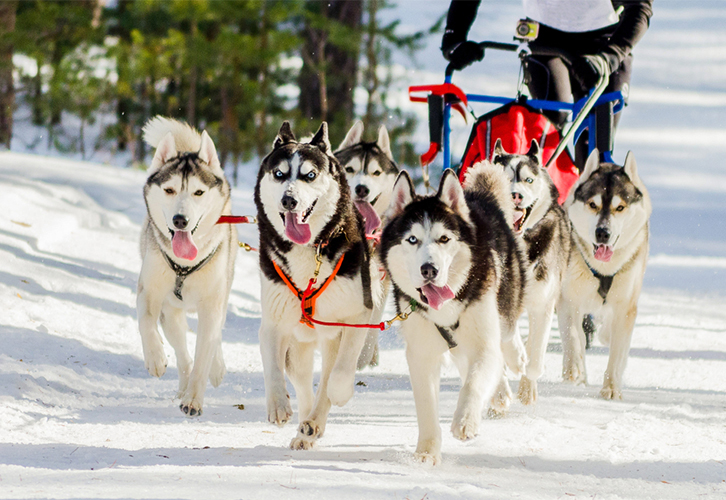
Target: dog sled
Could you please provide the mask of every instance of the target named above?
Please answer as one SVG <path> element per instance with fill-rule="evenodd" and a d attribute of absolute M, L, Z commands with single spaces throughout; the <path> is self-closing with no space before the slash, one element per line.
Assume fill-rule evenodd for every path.
<path fill-rule="evenodd" d="M 564 201 L 579 175 L 567 145 L 571 140 L 574 145 L 585 130 L 594 140 L 589 140 L 589 153 L 598 148 L 604 161 L 612 161 L 612 141 L 610 135 L 609 116 L 621 111 L 624 105 L 624 97 L 621 91 L 603 93 L 609 82 L 609 74 L 602 68 L 600 79 L 587 96 L 573 103 L 567 102 L 531 99 L 520 92 L 514 97 L 466 93 L 452 82 L 454 69 L 451 64 L 446 68 L 444 84 L 409 86 L 409 97 L 412 102 L 428 103 L 429 133 L 430 143 L 428 151 L 420 156 L 426 184 L 428 177 L 428 166 L 443 152 L 443 169 L 452 168 L 451 135 L 451 110 L 457 111 L 466 120 L 468 112 L 476 118 L 466 148 L 456 169 L 461 181 L 469 166 L 479 161 L 490 160 L 497 138 L 501 139 L 505 149 L 513 154 L 524 154 L 533 140 L 538 141 L 547 170 L 558 189 L 560 204 Z M 563 50 L 541 47 L 530 47 L 527 42 L 516 44 L 486 41 L 478 43 L 482 48 L 516 52 L 522 64 L 526 64 L 531 56 L 557 56 L 570 66 L 572 58 Z M 563 128 L 564 136 L 542 111 L 569 112 L 569 119 Z M 472 103 L 498 104 L 502 106 L 477 118 Z"/>

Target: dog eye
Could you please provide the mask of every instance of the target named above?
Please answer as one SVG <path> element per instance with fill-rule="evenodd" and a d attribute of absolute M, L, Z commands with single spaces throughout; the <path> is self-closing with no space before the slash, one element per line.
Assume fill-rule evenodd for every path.
<path fill-rule="evenodd" d="M 164 191 L 167 194 L 171 195 L 175 194 L 175 190 L 172 188 L 165 188 Z"/>
<path fill-rule="evenodd" d="M 534 179 L 532 178 L 526 178 L 525 181 L 526 182 L 530 184 L 533 183 Z"/>
<path fill-rule="evenodd" d="M 623 205 L 621 205 L 616 208 L 617 213 L 618 212 L 622 212 L 625 208 L 625 206 Z"/>
<path fill-rule="evenodd" d="M 439 238 L 439 242 L 444 244 L 449 242 L 450 240 L 450 238 L 448 236 L 444 235 Z"/>
<path fill-rule="evenodd" d="M 406 239 L 410 244 L 414 245 L 418 243 L 418 239 L 414 236 L 413 235 Z"/>
<path fill-rule="evenodd" d="M 589 205 L 590 208 L 594 210 L 597 210 L 598 207 L 597 206 L 594 202 L 590 202 Z"/>
<path fill-rule="evenodd" d="M 278 169 L 279 170 L 275 170 L 273 174 L 275 178 L 280 179 L 284 177 L 284 173 L 282 171 Z"/>
<path fill-rule="evenodd" d="M 312 181 L 313 180 L 317 177 L 317 173 L 314 171 L 309 171 L 305 176 L 306 180 Z"/>
<path fill-rule="evenodd" d="M 373 176 L 380 176 L 382 172 L 380 171 L 376 171 L 371 174 Z"/>
<path fill-rule="evenodd" d="M 202 196 L 204 193 L 204 191 L 200 189 L 201 190 L 198 190 L 194 192 L 194 196 Z"/>
<path fill-rule="evenodd" d="M 345 170 L 346 172 L 351 174 L 355 173 L 355 170 L 351 167 L 349 166 L 345 168 Z"/>

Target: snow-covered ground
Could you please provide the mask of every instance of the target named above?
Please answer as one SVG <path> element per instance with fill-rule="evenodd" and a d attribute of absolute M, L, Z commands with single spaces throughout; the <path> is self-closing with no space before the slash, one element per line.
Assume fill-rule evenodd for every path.
<path fill-rule="evenodd" d="M 488 498 L 726 498 L 726 263 L 726 50 L 726 35 L 721 28 L 726 15 L 720 1 L 658 1 L 651 30 L 638 47 L 632 98 L 617 139 L 616 160 L 632 148 L 654 201 L 651 255 L 625 381 L 624 402 L 606 402 L 596 398 L 608 351 L 598 346 L 588 353 L 589 386 L 574 387 L 560 382 L 561 347 L 554 324 L 538 404 L 527 408 L 515 401 L 507 418 L 483 421 L 479 438 L 460 443 L 448 433 L 459 385 L 453 368 L 447 367 L 441 388 L 444 465 L 432 469 L 412 462 L 418 429 L 401 341 L 394 331 L 382 334 L 381 366 L 359 373 L 355 397 L 345 408 L 333 408 L 326 434 L 313 452 L 293 452 L 286 448 L 295 431 L 294 424 L 280 429 L 265 423 L 264 391 L 257 335 L 259 320 L 259 281 L 255 255 L 240 251 L 224 334 L 224 351 L 229 373 L 219 389 L 208 388 L 203 417 L 184 418 L 173 399 L 178 381 L 174 356 L 169 349 L 169 370 L 161 380 L 146 374 L 135 317 L 135 283 L 139 268 L 138 235 L 145 208 L 141 194 L 144 172 L 14 153 L 0 153 L 0 406 L 0 498 L 301 498 L 328 499 L 387 498 L 416 500 Z M 509 2 L 492 16 L 482 14 L 496 3 L 483 1 L 481 18 L 474 28 L 483 38 L 505 40 L 519 13 L 519 2 Z M 460 82 L 488 83 L 507 96 L 511 61 L 494 59 L 494 72 L 487 66 Z M 399 2 L 419 28 L 445 8 L 439 3 Z M 439 81 L 443 66 L 436 58 L 434 39 L 425 67 L 411 72 L 410 82 Z M 249 183 L 234 192 L 234 213 L 254 214 Z M 241 226 L 241 240 L 256 243 L 253 226 Z"/>

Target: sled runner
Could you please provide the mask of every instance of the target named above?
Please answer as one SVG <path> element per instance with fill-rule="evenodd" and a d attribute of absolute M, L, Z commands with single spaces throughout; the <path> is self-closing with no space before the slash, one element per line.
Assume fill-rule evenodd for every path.
<path fill-rule="evenodd" d="M 565 200 L 570 189 L 578 178 L 578 171 L 566 147 L 571 138 L 575 144 L 585 129 L 594 140 L 589 140 L 589 152 L 598 147 L 604 161 L 611 161 L 612 144 L 609 127 L 603 120 L 605 113 L 597 112 L 598 107 L 612 106 L 612 113 L 621 112 L 625 99 L 620 91 L 603 94 L 610 78 L 604 68 L 597 83 L 587 96 L 575 103 L 533 99 L 529 99 L 520 92 L 514 97 L 473 94 L 468 94 L 452 83 L 453 69 L 450 64 L 445 71 L 445 84 L 414 86 L 409 87 L 409 97 L 412 102 L 428 102 L 430 146 L 428 151 L 421 156 L 421 163 L 424 168 L 434 161 L 439 152 L 443 152 L 443 169 L 451 168 L 450 121 L 452 108 L 466 118 L 466 108 L 475 116 L 470 103 L 502 104 L 502 106 L 478 118 L 474 125 L 458 170 L 461 180 L 469 166 L 476 162 L 491 159 L 491 153 L 497 138 L 501 138 L 504 149 L 517 155 L 525 153 L 533 139 L 539 142 L 548 171 L 558 189 L 560 204 Z M 485 41 L 478 44 L 483 48 L 517 52 L 523 65 L 532 55 L 558 56 L 568 65 L 571 59 L 568 54 L 561 50 L 539 47 L 534 48 L 525 43 L 513 44 Z M 564 137 L 543 113 L 544 110 L 570 112 L 570 121 L 564 128 L 566 132 Z"/>

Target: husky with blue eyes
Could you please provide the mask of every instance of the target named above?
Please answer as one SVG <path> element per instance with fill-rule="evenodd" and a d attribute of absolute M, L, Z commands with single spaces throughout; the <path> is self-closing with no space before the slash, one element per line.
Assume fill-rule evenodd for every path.
<path fill-rule="evenodd" d="M 379 266 L 372 257 L 366 237 L 363 217 L 354 207 L 345 173 L 332 151 L 325 122 L 309 142 L 297 142 L 288 122 L 280 128 L 271 152 L 262 160 L 254 195 L 258 216 L 262 319 L 259 334 L 263 365 L 268 421 L 281 427 L 292 417 L 292 407 L 286 387 L 285 374 L 294 386 L 297 397 L 299 423 L 297 435 L 290 443 L 292 449 L 310 449 L 324 432 L 331 405 L 342 406 L 353 396 L 356 363 L 366 338 L 367 329 L 315 324 L 302 315 L 301 298 L 315 276 L 313 299 L 305 304 L 306 313 L 314 319 L 329 323 L 358 324 L 368 323 L 373 307 L 381 302 Z M 322 371 L 316 394 L 313 391 L 314 350 L 319 346 L 322 351 Z"/>
<path fill-rule="evenodd" d="M 175 351 L 179 376 L 180 409 L 189 416 L 201 415 L 207 380 L 217 387 L 226 373 L 222 352 L 222 330 L 225 320 L 237 249 L 237 232 L 233 226 L 216 224 L 222 214 L 231 214 L 230 188 L 219 162 L 214 144 L 206 131 L 200 134 L 187 124 L 163 117 L 155 117 L 144 126 L 144 140 L 156 149 L 144 189 L 147 212 L 141 236 L 142 266 L 138 282 L 137 311 L 146 368 L 152 376 L 159 377 L 165 373 L 167 361 L 158 327 L 160 321 L 165 336 Z M 187 351 L 187 312 L 198 312 L 198 326 L 194 362 Z"/>
<path fill-rule="evenodd" d="M 441 431 L 438 414 L 438 398 L 441 366 L 446 352 L 450 353 L 458 368 L 463 381 L 451 427 L 454 438 L 467 441 L 477 435 L 484 407 L 501 388 L 504 362 L 515 365 L 521 354 L 514 338 L 516 322 L 522 310 L 526 273 L 524 259 L 518 239 L 511 230 L 512 207 L 509 183 L 501 168 L 488 163 L 477 164 L 468 171 L 464 190 L 452 170 L 444 172 L 437 194 L 424 197 L 416 194 L 409 176 L 402 171 L 394 186 L 380 250 L 385 267 L 392 281 L 396 306 L 399 312 L 410 312 L 410 316 L 401 324 L 418 420 L 419 436 L 415 455 L 418 460 L 435 464 L 441 461 Z"/>

